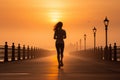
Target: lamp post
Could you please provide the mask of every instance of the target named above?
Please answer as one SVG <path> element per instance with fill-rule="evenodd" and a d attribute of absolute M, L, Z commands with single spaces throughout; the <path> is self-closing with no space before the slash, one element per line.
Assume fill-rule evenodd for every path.
<path fill-rule="evenodd" d="M 78 51 L 78 42 L 76 42 L 76 51 Z"/>
<path fill-rule="evenodd" d="M 81 38 L 80 41 L 80 51 L 82 49 L 81 44 Z"/>
<path fill-rule="evenodd" d="M 105 30 L 105 55 L 104 53 L 105 56 L 104 57 L 106 61 L 108 58 L 108 36 L 107 32 L 109 23 L 109 19 L 108 21 L 107 16 L 104 20 Z"/>
<path fill-rule="evenodd" d="M 97 30 L 94 26 L 93 30 L 94 36 L 94 51 L 95 53 L 96 43 L 96 32 Z"/>
<path fill-rule="evenodd" d="M 84 34 L 84 49 L 86 52 L 86 34 Z"/>
<path fill-rule="evenodd" d="M 105 41 L 105 47 L 108 47 L 108 36 L 107 32 L 109 23 L 109 19 L 108 21 L 107 16 L 104 21 L 105 29 L 105 35 L 106 41 L 105 39 L 106 43 Z"/>

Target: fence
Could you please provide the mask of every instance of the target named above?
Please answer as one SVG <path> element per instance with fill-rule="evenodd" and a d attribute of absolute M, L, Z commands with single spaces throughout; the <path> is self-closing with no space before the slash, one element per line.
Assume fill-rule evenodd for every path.
<path fill-rule="evenodd" d="M 96 49 L 96 52 L 95 52 L 98 56 L 99 57 L 101 58 L 100 59 L 110 61 L 119 61 L 120 57 L 120 47 L 116 45 L 116 44 L 115 42 L 113 47 L 111 44 L 107 47 L 106 47 L 103 49 L 98 49 L 100 48 Z M 101 55 L 101 57 L 99 56 Z"/>
<path fill-rule="evenodd" d="M 35 47 L 34 47 L 30 46 L 32 47 L 28 46 L 26 47 L 25 45 L 21 46 L 19 43 L 18 46 L 15 46 L 13 42 L 12 45 L 13 46 L 8 46 L 7 42 L 5 42 L 5 45 L 0 45 L 0 62 L 5 62 L 19 60 L 23 60 L 36 58 L 40 56 L 38 53 L 40 52 L 40 49 Z"/>
<path fill-rule="evenodd" d="M 112 61 L 120 61 L 120 46 L 117 46 L 115 42 L 113 47 L 112 45 L 111 47 L 111 43 L 108 47 L 103 48 L 101 45 L 101 47 L 97 47 L 94 51 L 94 49 L 87 49 L 86 51 L 84 50 L 71 52 L 71 54 L 79 56 L 87 57 L 88 58 L 101 60 Z"/>

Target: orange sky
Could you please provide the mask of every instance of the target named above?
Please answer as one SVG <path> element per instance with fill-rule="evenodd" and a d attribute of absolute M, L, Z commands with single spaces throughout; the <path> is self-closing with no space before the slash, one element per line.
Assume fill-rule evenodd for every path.
<path fill-rule="evenodd" d="M 70 43 L 77 43 L 75 42 L 80 40 L 81 38 L 83 43 L 83 36 L 86 32 L 87 36 L 87 47 L 93 47 L 93 35 L 92 28 L 95 26 L 97 29 L 97 45 L 99 46 L 104 45 L 105 41 L 105 37 L 103 19 L 104 21 L 105 16 L 107 16 L 110 21 L 109 29 L 108 31 L 109 43 L 112 43 L 117 42 L 119 46 L 120 44 L 120 39 L 118 33 L 119 35 L 120 18 L 119 13 L 120 15 L 120 7 L 119 5 L 120 1 L 118 0 L 71 0 L 73 1 L 67 0 L 0 0 L 0 44 L 4 44 L 5 41 L 8 41 L 10 45 L 13 41 L 16 44 L 20 43 L 29 45 L 28 44 L 37 46 L 43 48 L 47 48 L 52 49 L 54 48 L 54 44 L 53 35 L 54 34 L 53 29 L 54 24 L 58 21 L 63 21 L 64 25 L 63 28 L 66 30 L 67 34 L 66 45 Z"/>

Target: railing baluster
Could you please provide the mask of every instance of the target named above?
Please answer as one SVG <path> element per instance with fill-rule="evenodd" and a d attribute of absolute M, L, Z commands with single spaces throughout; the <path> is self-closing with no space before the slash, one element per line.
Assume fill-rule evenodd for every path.
<path fill-rule="evenodd" d="M 12 61 L 15 61 L 15 46 L 13 42 L 12 45 Z"/>
<path fill-rule="evenodd" d="M 115 42 L 114 45 L 114 61 L 117 61 L 117 47 Z"/>
<path fill-rule="evenodd" d="M 112 58 L 112 47 L 110 43 L 109 48 L 109 59 L 111 62 Z"/>
<path fill-rule="evenodd" d="M 28 54 L 30 54 L 29 47 L 28 45 L 27 50 L 27 58 L 28 60 L 30 55 Z"/>
<path fill-rule="evenodd" d="M 25 60 L 25 45 L 23 45 L 23 60 Z"/>
<path fill-rule="evenodd" d="M 4 62 L 8 62 L 8 46 L 6 41 L 5 44 L 4 49 L 5 47 L 4 52 Z"/>
<path fill-rule="evenodd" d="M 21 60 L 21 48 L 19 43 L 18 46 L 18 60 Z"/>

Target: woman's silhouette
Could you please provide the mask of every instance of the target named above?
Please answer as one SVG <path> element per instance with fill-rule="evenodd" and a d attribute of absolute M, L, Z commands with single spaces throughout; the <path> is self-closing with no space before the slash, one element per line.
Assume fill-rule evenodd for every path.
<path fill-rule="evenodd" d="M 56 39 L 56 48 L 57 52 L 58 66 L 59 70 L 62 65 L 63 67 L 63 59 L 64 45 L 64 39 L 66 38 L 66 34 L 65 30 L 62 29 L 63 23 L 62 22 L 58 22 L 55 26 L 54 29 L 54 33 L 55 31 L 54 35 L 54 39 Z"/>

